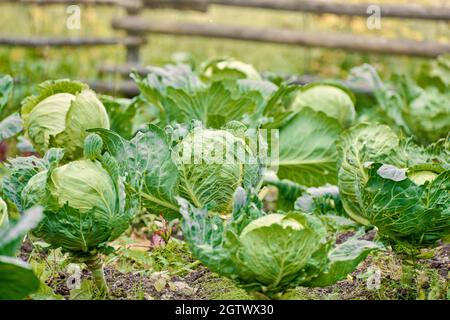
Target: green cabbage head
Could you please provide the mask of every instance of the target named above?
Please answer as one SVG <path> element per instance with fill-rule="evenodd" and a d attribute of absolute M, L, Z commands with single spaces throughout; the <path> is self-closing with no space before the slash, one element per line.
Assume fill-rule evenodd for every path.
<path fill-rule="evenodd" d="M 175 197 L 182 196 L 197 207 L 209 207 L 211 212 L 222 214 L 229 214 L 232 209 L 232 203 L 233 193 L 237 187 L 243 187 L 247 190 L 257 186 L 261 179 L 260 164 L 253 151 L 238 134 L 234 134 L 232 130 L 221 130 L 205 129 L 200 126 L 189 128 L 182 127 L 174 128 L 167 128 L 167 132 L 151 124 L 146 131 L 139 132 L 130 140 L 125 140 L 114 132 L 110 130 L 94 130 L 102 138 L 105 146 L 118 163 L 129 185 L 141 198 L 143 207 L 155 214 L 163 214 L 170 218 L 179 217 L 179 208 Z"/>
<path fill-rule="evenodd" d="M 25 208 L 37 205 L 44 206 L 44 218 L 35 230 L 35 234 L 55 247 L 60 247 L 78 256 L 86 255 L 97 250 L 116 238 L 127 229 L 131 211 L 126 209 L 125 195 L 121 178 L 115 176 L 109 164 L 94 160 L 86 159 L 70 162 L 61 166 L 57 166 L 57 158 L 49 166 L 47 170 L 41 171 L 33 176 L 26 184 L 21 192 L 21 197 Z M 55 152 L 59 149 L 50 149 L 49 153 Z"/>
<path fill-rule="evenodd" d="M 356 114 L 355 109 L 355 101 L 352 93 L 345 88 L 338 85 L 325 83 L 315 83 L 303 87 L 294 100 L 291 107 L 294 111 L 299 111 L 305 107 L 309 107 L 316 111 L 321 111 L 329 116 L 338 120 L 343 127 L 349 127 L 355 119 Z"/>
<path fill-rule="evenodd" d="M 177 165 L 180 179 L 179 190 L 179 195 L 189 200 L 197 207 L 209 206 L 212 211 L 227 213 L 231 212 L 233 195 L 237 187 L 243 186 L 248 189 L 256 184 L 259 178 L 259 165 L 252 152 L 242 139 L 225 130 L 212 130 L 199 128 L 187 135 L 174 149 L 174 161 Z"/>
<path fill-rule="evenodd" d="M 450 170 L 446 170 L 439 166 L 418 166 L 407 169 L 377 163 L 369 165 L 367 172 L 368 178 L 366 183 L 360 186 L 360 200 L 363 210 L 364 217 L 372 224 L 378 228 L 380 233 L 394 241 L 409 243 L 415 245 L 429 245 L 450 235 Z"/>
<path fill-rule="evenodd" d="M 328 240 L 326 227 L 319 217 L 297 211 L 283 213 L 265 214 L 255 195 L 251 201 L 247 201 L 245 191 L 237 189 L 234 199 L 234 208 L 232 220 L 225 223 L 215 216 L 211 217 L 206 209 L 195 208 L 183 199 L 179 198 L 183 219 L 183 230 L 185 238 L 195 257 L 211 270 L 232 279 L 249 292 L 263 295 L 273 298 L 278 297 L 287 290 L 298 286 L 321 287 L 330 285 L 344 278 L 356 268 L 358 264 L 366 258 L 370 251 L 381 248 L 377 243 L 353 238 L 339 245 L 335 245 L 333 241 Z"/>
<path fill-rule="evenodd" d="M 401 107 L 401 114 L 407 127 L 411 131 L 407 133 L 413 134 L 419 142 L 425 145 L 446 137 L 450 131 L 450 93 L 441 93 L 435 88 L 422 89 L 417 87 L 415 92 L 410 94 L 410 96 L 402 97 L 403 99 L 407 99 L 407 102 L 403 104 L 399 104 Z"/>
<path fill-rule="evenodd" d="M 338 144 L 338 183 L 341 197 L 345 210 L 355 221 L 367 225 L 373 225 L 377 227 L 381 235 L 395 242 L 420 246 L 426 246 L 448 236 L 450 232 L 450 171 L 448 165 L 448 146 L 442 141 L 427 148 L 422 148 L 400 139 L 396 135 L 389 127 L 383 125 L 369 124 L 360 124 L 349 129 L 342 134 Z"/>
<path fill-rule="evenodd" d="M 109 128 L 110 124 L 105 108 L 93 91 L 89 89 L 87 85 L 79 82 L 67 80 L 57 80 L 55 81 L 46 81 L 39 86 L 39 92 L 37 95 L 28 97 L 23 101 L 21 114 L 24 121 L 24 126 L 25 132 L 35 148 L 39 153 L 44 154 L 50 147 L 65 148 L 65 158 L 70 159 L 81 158 L 84 140 L 87 135 L 86 130 L 93 128 Z"/>
<path fill-rule="evenodd" d="M 224 59 L 214 59 L 208 62 L 206 62 L 203 68 L 202 78 L 205 80 L 214 81 L 218 81 L 226 79 L 239 79 L 258 80 L 262 80 L 262 78 L 258 71 L 251 65 L 232 58 L 228 58 Z"/>
<path fill-rule="evenodd" d="M 69 253 L 72 260 L 79 263 L 85 263 L 90 271 L 101 296 L 108 295 L 108 288 L 104 275 L 102 253 L 109 252 L 108 242 L 115 240 L 129 227 L 130 220 L 137 209 L 139 203 L 137 195 L 126 192 L 123 179 L 120 175 L 119 165 L 109 153 L 102 153 L 103 144 L 101 138 L 96 135 L 89 135 L 85 140 L 84 159 L 72 161 L 61 165 L 61 161 L 64 157 L 64 149 L 50 148 L 43 158 L 31 157 L 19 157 L 11 160 L 8 166 L 8 174 L 3 181 L 3 191 L 10 201 L 20 210 L 38 206 L 43 207 L 43 218 L 34 231 L 35 235 L 39 237 L 54 247 Z"/>

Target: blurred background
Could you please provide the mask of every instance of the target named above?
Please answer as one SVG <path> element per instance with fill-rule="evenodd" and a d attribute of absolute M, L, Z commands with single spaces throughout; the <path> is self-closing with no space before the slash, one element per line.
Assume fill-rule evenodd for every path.
<path fill-rule="evenodd" d="M 450 38 L 449 19 L 416 19 L 384 17 L 381 11 L 381 25 L 377 28 L 368 28 L 368 16 L 354 16 L 296 11 L 265 9 L 224 5 L 208 4 L 204 1 L 187 1 L 177 8 L 159 8 L 178 6 L 169 4 L 177 1 L 153 1 L 154 5 L 144 5 L 139 1 L 138 8 L 130 9 L 128 0 L 115 5 L 113 0 L 85 1 L 22 0 L 10 1 L 0 0 L 0 73 L 10 74 L 22 84 L 37 84 L 47 79 L 62 78 L 89 79 L 103 79 L 110 82 L 117 81 L 119 76 L 99 72 L 103 66 L 120 66 L 127 62 L 127 49 L 123 44 L 54 47 L 42 45 L 38 46 L 20 43 L 20 39 L 44 39 L 121 38 L 133 35 L 129 30 L 113 28 L 112 21 L 125 18 L 156 23 L 200 23 L 204 25 L 241 26 L 245 28 L 273 28 L 306 32 L 318 32 L 331 35 L 338 33 L 388 39 L 407 39 L 415 41 L 427 41 L 448 46 Z M 188 60 L 192 63 L 197 64 L 214 57 L 232 57 L 253 64 L 258 70 L 299 75 L 312 75 L 327 78 L 344 78 L 352 67 L 365 63 L 373 65 L 383 77 L 399 72 L 413 74 L 429 57 L 407 55 L 385 54 L 336 49 L 224 39 L 149 33 L 141 33 L 140 37 L 147 42 L 139 48 L 139 61 L 128 58 L 128 62 L 143 65 L 161 65 L 180 60 Z M 450 0 L 395 0 L 395 5 L 404 5 L 410 8 L 445 8 L 449 12 Z M 74 3 L 79 5 L 79 28 L 68 28 L 68 22 L 78 13 L 68 10 L 68 6 Z M 336 0 L 336 5 L 365 5 L 369 0 L 356 0 L 348 1 Z M 393 1 L 378 0 L 375 5 L 392 5 Z M 293 2 L 297 1 L 271 0 L 272 3 Z M 19 43 L 11 43 L 12 39 L 18 39 Z M 96 2 L 87 5 L 81 2 Z M 153 0 L 142 0 L 149 3 Z"/>

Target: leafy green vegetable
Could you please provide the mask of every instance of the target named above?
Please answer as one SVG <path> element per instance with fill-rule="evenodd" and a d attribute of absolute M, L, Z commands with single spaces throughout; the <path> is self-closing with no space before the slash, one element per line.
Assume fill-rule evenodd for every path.
<path fill-rule="evenodd" d="M 410 177 L 406 176 L 410 170 L 403 170 L 398 168 L 377 163 L 370 166 L 368 172 L 368 181 L 360 190 L 359 202 L 364 209 L 363 215 L 372 224 L 378 227 L 380 233 L 396 241 L 400 241 L 418 245 L 425 245 L 434 243 L 438 240 L 450 234 L 450 178 L 450 170 L 440 169 L 434 173 L 428 168 L 424 172 L 414 168 Z"/>
<path fill-rule="evenodd" d="M 208 206 L 212 212 L 225 213 L 231 211 L 231 201 L 233 192 L 239 185 L 249 189 L 259 183 L 260 177 L 260 164 L 249 148 L 242 139 L 225 130 L 214 130 L 194 127 L 189 130 L 181 128 L 173 130 L 171 138 L 157 126 L 149 125 L 147 132 L 138 132 L 135 137 L 128 141 L 111 131 L 105 130 L 95 130 L 103 139 L 106 149 L 114 156 L 129 184 L 140 196 L 145 208 L 156 214 L 162 213 L 171 216 L 178 213 L 175 196 L 183 196 L 197 206 Z M 183 133 L 178 137 L 178 131 Z"/>
<path fill-rule="evenodd" d="M 227 122 L 233 120 L 241 120 L 245 114 L 249 115 L 257 111 L 257 108 L 262 98 L 258 92 L 254 92 L 245 96 L 239 93 L 239 89 L 236 85 L 232 86 L 219 82 L 214 83 L 209 87 L 199 86 L 193 90 L 191 87 L 176 87 L 176 83 L 170 86 L 164 86 L 160 83 L 155 84 L 151 74 L 145 80 L 134 74 L 134 77 L 145 99 L 159 108 L 161 117 L 165 124 L 180 123 L 187 123 L 194 119 L 201 121 L 206 127 L 219 128 Z"/>
<path fill-rule="evenodd" d="M 202 79 L 207 81 L 214 82 L 226 79 L 241 79 L 258 80 L 262 80 L 261 76 L 255 68 L 251 65 L 237 60 L 232 58 L 220 58 L 218 59 L 213 59 L 205 63 L 202 69 L 201 76 Z"/>
<path fill-rule="evenodd" d="M 0 75 L 0 115 L 9 102 L 11 98 L 13 89 L 13 78 L 9 75 Z"/>
<path fill-rule="evenodd" d="M 450 88 L 450 54 L 444 54 L 433 60 L 429 63 L 425 64 L 422 68 L 418 81 L 421 87 L 425 87 L 432 86 L 439 89 L 442 92 L 444 92 Z"/>
<path fill-rule="evenodd" d="M 14 113 L 9 116 L 1 121 L 0 122 L 0 141 L 2 141 L 11 137 L 12 137 L 22 131 L 23 127 L 22 126 L 22 121 L 19 114 L 18 113 Z"/>
<path fill-rule="evenodd" d="M 276 206 L 277 210 L 289 211 L 294 209 L 294 204 L 297 199 L 307 190 L 307 187 L 294 182 L 287 179 L 279 179 L 274 173 L 270 171 L 266 171 L 264 177 L 263 181 L 265 185 L 276 187 L 278 191 Z"/>
<path fill-rule="evenodd" d="M 316 215 L 332 229 L 337 231 L 356 228 L 357 224 L 349 218 L 343 207 L 342 201 L 340 196 L 338 187 L 329 184 L 319 187 L 306 187 L 286 179 L 279 179 L 266 174 L 264 177 L 264 183 L 271 186 L 275 186 L 278 190 L 276 206 L 276 210 L 288 211 L 297 210 L 302 212 Z"/>
<path fill-rule="evenodd" d="M 79 82 L 67 80 L 57 80 L 55 81 L 46 81 L 39 86 L 39 94 L 34 96 L 27 97 L 22 103 L 22 115 L 26 135 L 31 141 L 38 152 L 44 154 L 49 148 L 56 147 L 60 147 L 65 149 L 65 155 L 69 160 L 78 158 L 82 155 L 82 151 L 84 139 L 87 135 L 86 130 L 92 128 L 109 128 L 109 121 L 107 113 L 102 103 L 98 99 L 93 91 L 89 89 L 87 85 Z"/>
<path fill-rule="evenodd" d="M 349 127 L 355 119 L 356 114 L 355 111 L 355 99 L 351 91 L 339 85 L 328 83 L 313 83 L 303 87 L 296 96 L 291 106 L 292 110 L 297 111 L 305 107 L 309 107 L 316 111 L 321 111 L 329 116 L 338 120 L 342 127 Z"/>
<path fill-rule="evenodd" d="M 12 96 L 13 88 L 13 80 L 11 76 L 7 75 L 0 75 L 0 143 L 4 140 L 12 137 L 21 132 L 23 128 L 23 124 L 19 114 L 16 112 L 10 115 L 5 117 L 3 112 L 10 101 Z"/>
<path fill-rule="evenodd" d="M 271 82 L 252 75 L 246 76 L 247 68 L 241 71 L 240 66 L 247 66 L 239 62 L 235 64 L 234 62 L 221 69 L 223 60 L 213 62 L 206 70 L 215 70 L 215 76 L 205 79 L 205 74 L 196 74 L 188 65 L 168 65 L 163 68 L 149 67 L 149 74 L 144 78 L 135 73 L 131 76 L 136 82 L 143 99 L 156 107 L 159 112 L 160 125 L 173 125 L 177 123 L 187 123 L 194 119 L 202 122 L 206 128 L 220 128 L 229 122 L 235 120 L 243 122 L 250 127 L 256 128 L 265 123 L 276 121 L 275 117 L 281 117 L 279 109 L 277 105 L 286 94 L 291 91 L 293 86 L 278 86 Z"/>
<path fill-rule="evenodd" d="M 357 77 L 366 79 L 373 91 L 377 102 L 384 113 L 390 120 L 391 123 L 400 128 L 409 136 L 413 136 L 415 140 L 423 145 L 429 144 L 447 136 L 450 131 L 450 122 L 447 120 L 450 116 L 450 96 L 447 90 L 442 90 L 438 87 L 429 85 L 425 87 L 420 87 L 411 79 L 404 75 L 394 75 L 390 81 L 385 83 L 380 79 L 377 73 L 371 66 L 366 65 L 352 71 Z"/>
<path fill-rule="evenodd" d="M 378 244 L 368 241 L 353 239 L 334 247 L 332 241 L 327 240 L 326 226 L 315 216 L 295 211 L 285 213 L 265 214 L 256 198 L 246 200 L 245 190 L 236 190 L 233 216 L 231 222 L 225 223 L 216 217 L 209 217 L 207 209 L 196 208 L 182 198 L 178 199 L 183 217 L 183 229 L 185 237 L 195 257 L 213 271 L 232 279 L 248 291 L 263 294 L 274 299 L 288 289 L 298 286 L 328 286 L 344 278 L 372 251 L 381 248 Z"/>
<path fill-rule="evenodd" d="M 279 147 L 279 157 L 278 170 L 277 174 L 280 179 L 288 179 L 305 186 L 320 186 L 328 183 L 333 184 L 337 184 L 336 163 L 336 147 L 335 145 L 341 131 L 341 127 L 336 119 L 331 118 L 320 112 L 316 112 L 307 107 L 305 107 L 280 128 L 279 135 L 280 146 Z"/>
<path fill-rule="evenodd" d="M 9 223 L 4 220 L 0 225 L 0 300 L 18 300 L 24 298 L 39 288 L 40 282 L 33 272 L 28 264 L 19 259 L 14 257 L 15 254 L 21 244 L 26 233 L 37 225 L 42 218 L 42 209 L 38 208 L 33 208 L 25 212 L 19 221 Z M 0 198 L 0 207 L 3 201 Z M 7 213 L 5 208 L 4 214 Z"/>
<path fill-rule="evenodd" d="M 307 212 L 316 213 L 322 215 L 328 214 L 332 214 L 340 216 L 347 216 L 343 207 L 342 202 L 340 198 L 339 190 L 337 186 L 330 185 L 326 185 L 321 187 L 311 187 L 306 189 L 305 193 L 295 200 L 295 209 L 303 212 Z"/>
<path fill-rule="evenodd" d="M 123 233 L 129 226 L 130 221 L 135 212 L 137 204 L 132 195 L 127 196 L 122 178 L 118 174 L 119 170 L 117 164 L 111 156 L 106 153 L 100 156 L 98 160 L 85 159 L 70 162 L 60 167 L 59 163 L 63 157 L 63 149 L 50 149 L 41 161 L 28 161 L 28 157 L 14 159 L 13 172 L 6 180 L 6 195 L 12 195 L 11 201 L 17 203 L 23 208 L 29 208 L 36 205 L 44 206 L 44 218 L 34 231 L 36 235 L 55 247 L 60 247 L 64 250 L 70 252 L 75 260 L 86 263 L 93 273 L 99 289 L 103 292 L 107 291 L 103 276 L 103 265 L 97 253 L 108 250 L 107 243 L 115 239 Z M 88 139 L 86 149 L 92 150 L 100 145 L 95 145 L 96 139 Z M 100 155 L 100 151 L 96 152 L 91 151 L 91 155 Z"/>
<path fill-rule="evenodd" d="M 103 96 L 98 97 L 105 107 L 108 114 L 110 122 L 110 129 L 118 133 L 123 137 L 127 139 L 131 138 L 135 132 L 134 121 L 137 114 L 139 104 L 139 100 L 137 98 L 131 99 L 119 98 L 115 98 L 108 96 Z"/>
<path fill-rule="evenodd" d="M 407 141 L 400 140 L 387 126 L 379 125 L 359 124 L 343 133 L 338 143 L 338 152 L 339 156 L 338 171 L 339 188 L 345 210 L 356 221 L 363 224 L 372 224 L 379 228 L 380 233 L 395 240 L 424 245 L 434 242 L 448 233 L 448 189 L 449 185 L 448 172 L 448 152 L 441 148 L 445 141 L 423 148 L 414 145 Z"/>

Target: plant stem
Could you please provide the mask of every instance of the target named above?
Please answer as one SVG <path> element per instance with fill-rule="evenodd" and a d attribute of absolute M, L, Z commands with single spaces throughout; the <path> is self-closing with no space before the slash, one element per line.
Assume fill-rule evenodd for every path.
<path fill-rule="evenodd" d="M 96 254 L 96 255 L 92 256 L 92 258 L 86 260 L 85 263 L 87 267 L 91 272 L 96 286 L 99 291 L 102 298 L 108 297 L 109 295 L 109 291 L 104 274 L 104 266 L 103 261 L 100 255 Z"/>

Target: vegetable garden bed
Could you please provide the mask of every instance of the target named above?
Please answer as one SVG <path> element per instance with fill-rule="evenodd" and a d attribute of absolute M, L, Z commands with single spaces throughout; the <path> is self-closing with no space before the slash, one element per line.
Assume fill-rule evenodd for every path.
<path fill-rule="evenodd" d="M 25 98 L 20 107 L 11 104 L 13 79 L 7 75 L 0 80 L 1 141 L 2 177 L 0 215 L 0 299 L 319 299 L 448 299 L 450 219 L 450 108 L 449 85 L 450 65 L 448 57 L 443 56 L 425 66 L 416 77 L 397 75 L 386 81 L 381 80 L 373 67 L 364 65 L 353 69 L 345 83 L 369 87 L 374 95 L 353 92 L 338 81 L 324 81 L 303 86 L 287 83 L 283 77 L 272 74 L 263 76 L 251 65 L 232 59 L 214 59 L 197 68 L 184 64 L 148 68 L 148 74 L 131 74 L 141 94 L 130 99 L 99 95 L 82 82 L 63 79 L 46 81 L 37 87 L 36 94 Z"/>

